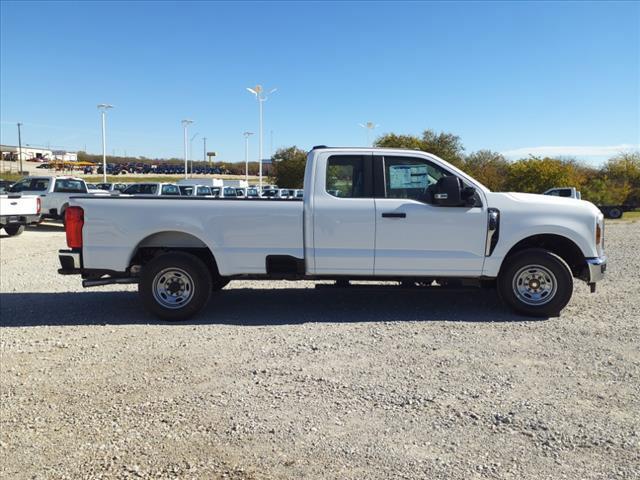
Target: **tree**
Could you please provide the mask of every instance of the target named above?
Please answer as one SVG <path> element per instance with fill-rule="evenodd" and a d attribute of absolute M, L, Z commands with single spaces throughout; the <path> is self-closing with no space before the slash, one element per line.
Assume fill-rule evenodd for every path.
<path fill-rule="evenodd" d="M 479 150 L 466 157 L 465 161 L 464 170 L 470 175 L 482 183 L 490 189 L 496 191 L 504 191 L 506 186 L 510 168 L 510 164 L 502 154 L 488 150 Z"/>
<path fill-rule="evenodd" d="M 458 167 L 462 167 L 464 160 L 464 148 L 459 136 L 449 133 L 442 132 L 438 133 L 428 129 L 423 132 L 422 137 L 407 135 L 386 134 L 378 138 L 375 142 L 376 147 L 404 148 L 424 151 L 435 155 Z"/>
<path fill-rule="evenodd" d="M 628 192 L 624 202 L 632 204 L 640 204 L 640 152 L 629 152 L 620 154 L 610 159 L 605 165 L 602 170 L 603 174 L 608 178 L 610 184 L 618 188 L 622 188 L 626 185 Z"/>
<path fill-rule="evenodd" d="M 570 186 L 580 189 L 586 182 L 587 178 L 584 170 L 578 163 L 573 160 L 564 160 L 546 157 L 544 158 L 533 157 L 526 159 L 522 159 L 515 162 L 510 166 L 508 179 L 506 183 L 506 188 L 513 191 L 536 193 L 541 193 L 550 188 L 555 187 Z"/>
<path fill-rule="evenodd" d="M 276 182 L 280 187 L 293 188 L 302 188 L 303 184 L 307 153 L 296 146 L 286 148 L 282 148 L 276 151 L 272 158 L 274 164 L 275 178 Z"/>

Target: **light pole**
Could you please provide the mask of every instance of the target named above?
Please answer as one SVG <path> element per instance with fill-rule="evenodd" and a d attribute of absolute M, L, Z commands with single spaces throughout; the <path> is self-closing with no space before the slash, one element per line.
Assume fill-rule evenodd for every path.
<path fill-rule="evenodd" d="M 102 142 L 103 164 L 103 182 L 106 183 L 107 181 L 106 155 L 106 114 L 107 110 L 113 108 L 113 105 L 107 104 L 99 104 L 97 107 L 101 113 L 102 127 Z"/>
<path fill-rule="evenodd" d="M 187 143 L 188 133 L 188 126 L 194 122 L 188 119 L 182 119 L 181 123 L 183 127 L 184 139 L 184 149 L 185 175 L 185 179 L 188 178 L 188 147 Z"/>
<path fill-rule="evenodd" d="M 193 151 L 193 145 L 192 147 L 193 141 L 199 134 L 200 133 L 196 133 L 191 137 L 189 145 L 189 156 L 191 156 Z M 194 159 L 190 158 L 191 166 L 191 175 L 193 175 L 193 167 Z"/>
<path fill-rule="evenodd" d="M 249 147 L 249 137 L 255 133 L 247 131 L 246 131 L 242 134 L 245 138 L 245 180 L 247 183 L 247 188 L 248 186 L 248 169 Z M 260 188 L 261 190 L 261 186 L 260 184 Z"/>
<path fill-rule="evenodd" d="M 22 166 L 22 157 L 21 138 L 21 129 L 22 123 L 18 122 L 17 124 L 18 132 L 19 153 L 19 163 L 20 169 L 19 174 L 22 174 L 23 167 Z"/>
<path fill-rule="evenodd" d="M 207 160 L 206 153 L 206 142 L 207 138 L 205 137 L 203 137 L 203 162 L 205 162 L 204 165 L 206 168 L 206 158 Z"/>
<path fill-rule="evenodd" d="M 258 101 L 259 107 L 259 192 L 263 191 L 262 190 L 262 172 L 263 150 L 263 103 L 269 98 L 267 97 L 277 90 L 276 88 L 270 90 L 265 96 L 263 86 L 259 84 L 252 88 L 246 88 L 250 93 L 254 94 Z"/>
<path fill-rule="evenodd" d="M 371 144 L 370 135 L 373 130 L 379 126 L 380 125 L 375 124 L 372 122 L 367 122 L 364 124 L 359 124 L 361 127 L 366 129 L 367 131 L 367 146 L 371 146 Z"/>

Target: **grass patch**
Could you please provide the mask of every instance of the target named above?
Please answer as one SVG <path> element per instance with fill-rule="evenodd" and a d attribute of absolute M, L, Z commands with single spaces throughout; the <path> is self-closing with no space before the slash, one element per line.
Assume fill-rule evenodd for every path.
<path fill-rule="evenodd" d="M 617 220 L 606 220 L 609 221 L 631 221 L 635 222 L 640 220 L 640 210 L 634 210 L 636 211 L 624 212 L 622 218 Z"/>

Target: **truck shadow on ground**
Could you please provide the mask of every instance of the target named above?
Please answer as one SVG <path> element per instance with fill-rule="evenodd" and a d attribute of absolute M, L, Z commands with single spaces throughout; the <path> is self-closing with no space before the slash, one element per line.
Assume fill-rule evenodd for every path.
<path fill-rule="evenodd" d="M 174 325 L 195 325 L 218 324 L 245 326 L 266 326 L 289 325 L 319 322 L 336 323 L 403 321 L 496 322 L 521 322 L 533 319 L 514 314 L 502 304 L 493 290 L 446 290 L 442 291 L 389 289 L 318 289 L 288 288 L 272 289 L 234 288 L 215 293 L 208 306 L 194 318 Z M 43 293 L 0 293 L 0 327 L 95 325 L 172 324 L 157 319 L 143 309 L 136 292 L 91 292 Z"/>

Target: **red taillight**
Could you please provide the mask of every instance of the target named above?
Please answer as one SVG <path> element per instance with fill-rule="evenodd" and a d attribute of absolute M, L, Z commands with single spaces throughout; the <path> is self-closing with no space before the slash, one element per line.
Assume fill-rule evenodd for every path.
<path fill-rule="evenodd" d="M 36 198 L 37 204 L 37 212 L 35 213 L 40 214 L 41 212 L 41 201 L 40 197 L 38 197 Z"/>
<path fill-rule="evenodd" d="M 65 211 L 65 225 L 67 244 L 69 248 L 75 249 L 82 248 L 83 240 L 82 235 L 82 231 L 84 223 L 84 210 L 80 207 L 70 206 Z"/>

